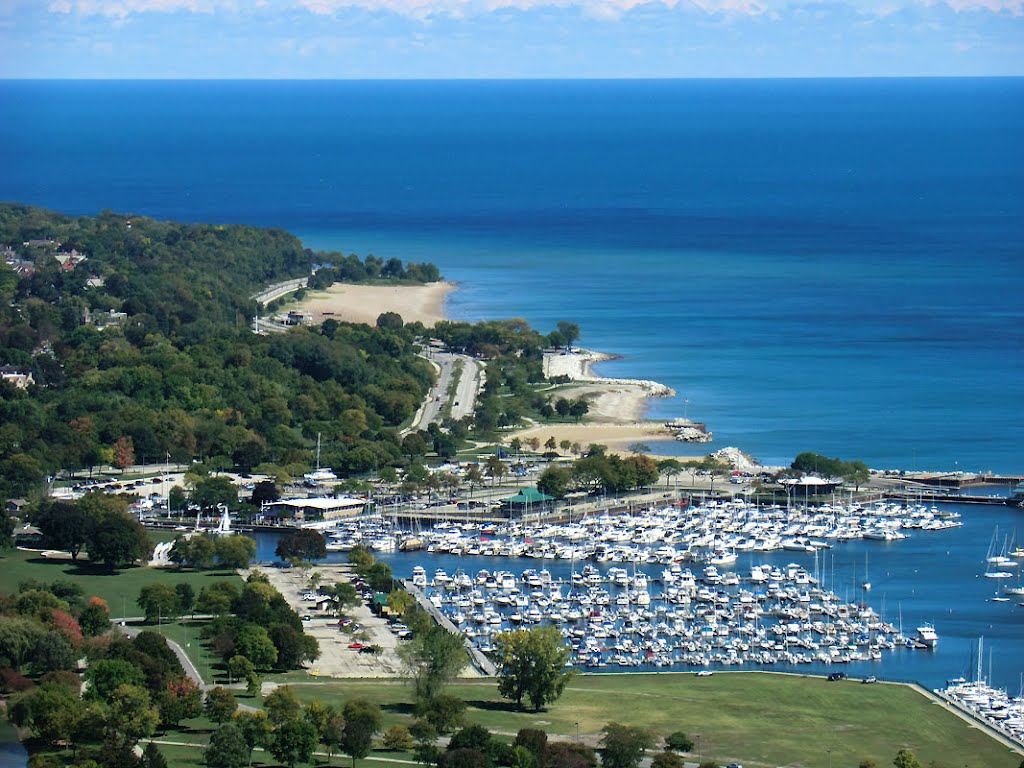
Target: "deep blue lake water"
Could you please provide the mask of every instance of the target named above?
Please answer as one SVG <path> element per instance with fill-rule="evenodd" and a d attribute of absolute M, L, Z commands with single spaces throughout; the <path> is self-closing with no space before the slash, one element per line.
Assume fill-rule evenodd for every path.
<path fill-rule="evenodd" d="M 768 463 L 786 463 L 804 449 L 888 467 L 1023 472 L 1024 310 L 1019 299 L 1024 267 L 1024 79 L 934 80 L 463 82 L 0 82 L 0 197 L 90 215 L 104 208 L 189 221 L 241 222 L 289 228 L 313 247 L 434 262 L 461 286 L 448 307 L 454 318 L 524 317 L 547 332 L 561 318 L 581 324 L 583 345 L 622 355 L 601 373 L 662 380 L 679 396 L 652 404 L 652 416 L 687 415 L 707 422 L 717 438 L 709 449 L 734 444 Z"/>

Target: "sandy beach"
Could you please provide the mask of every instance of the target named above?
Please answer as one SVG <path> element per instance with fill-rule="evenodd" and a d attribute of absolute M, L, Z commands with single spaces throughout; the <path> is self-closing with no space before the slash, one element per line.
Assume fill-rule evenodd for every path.
<path fill-rule="evenodd" d="M 339 321 L 363 323 L 375 325 L 378 316 L 385 312 L 394 312 L 399 314 L 405 322 L 419 321 L 428 327 L 445 318 L 444 307 L 447 295 L 456 288 L 454 284 L 446 282 L 437 282 L 424 285 L 403 286 L 336 284 L 323 291 L 309 291 L 304 299 L 291 308 L 311 313 L 315 325 L 332 318 Z"/>
<path fill-rule="evenodd" d="M 630 445 L 638 442 L 649 443 L 673 439 L 673 433 L 660 421 L 643 420 L 650 397 L 669 397 L 675 394 L 673 390 L 655 381 L 608 378 L 595 376 L 591 367 L 597 363 L 615 358 L 608 354 L 576 348 L 571 354 L 551 353 L 544 356 L 544 370 L 548 377 L 564 376 L 572 381 L 572 385 L 559 387 L 557 396 L 572 399 L 585 398 L 590 408 L 585 423 L 536 426 L 518 431 L 507 439 L 518 437 L 524 441 L 534 436 L 545 443 L 552 436 L 558 444 L 565 440 L 579 444 L 584 448 L 592 443 L 604 444 L 613 452 L 626 453 Z"/>

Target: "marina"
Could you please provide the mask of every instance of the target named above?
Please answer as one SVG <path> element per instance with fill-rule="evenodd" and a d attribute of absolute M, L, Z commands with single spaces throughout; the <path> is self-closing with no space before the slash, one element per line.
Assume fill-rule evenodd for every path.
<path fill-rule="evenodd" d="M 599 515 L 557 523 L 462 524 L 442 521 L 430 528 L 406 528 L 401 518 L 370 517 L 341 524 L 330 538 L 328 561 L 342 561 L 355 542 L 374 546 L 376 556 L 393 567 L 396 577 L 408 580 L 484 653 L 498 630 L 547 623 L 558 625 L 574 651 L 573 663 L 587 671 L 658 671 L 696 669 L 760 669 L 825 674 L 840 669 L 850 676 L 919 682 L 934 690 L 972 671 L 974 641 L 984 632 L 992 654 L 990 684 L 1011 688 L 1024 669 L 1023 599 L 1007 596 L 985 577 L 985 553 L 996 525 L 1011 531 L 1016 511 L 1004 506 L 891 504 L 802 508 L 757 507 L 736 501 L 645 509 L 622 515 Z M 262 533 L 258 557 L 271 560 L 276 534 Z"/>

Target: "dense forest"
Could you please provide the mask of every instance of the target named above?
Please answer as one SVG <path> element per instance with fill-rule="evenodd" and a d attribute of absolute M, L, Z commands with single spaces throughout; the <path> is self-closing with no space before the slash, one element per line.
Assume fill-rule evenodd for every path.
<path fill-rule="evenodd" d="M 321 327 L 268 336 L 253 335 L 249 324 L 258 307 L 250 297 L 270 283 L 311 274 L 314 267 L 330 270 L 326 278 L 415 280 L 437 278 L 433 265 L 402 265 L 369 258 L 357 269 L 358 258 L 309 251 L 285 231 L 250 227 L 180 224 L 105 212 L 95 217 L 68 217 L 37 208 L 0 204 L 0 366 L 8 373 L 31 373 L 33 384 L 22 389 L 12 381 L 0 382 L 0 497 L 32 496 L 48 477 L 105 463 L 122 466 L 136 462 L 201 460 L 249 469 L 268 464 L 298 473 L 310 467 L 317 434 L 322 434 L 323 463 L 345 472 L 358 472 L 401 460 L 397 427 L 413 415 L 431 383 L 432 368 L 414 353 L 416 328 L 393 322 L 378 327 L 330 322 Z"/>

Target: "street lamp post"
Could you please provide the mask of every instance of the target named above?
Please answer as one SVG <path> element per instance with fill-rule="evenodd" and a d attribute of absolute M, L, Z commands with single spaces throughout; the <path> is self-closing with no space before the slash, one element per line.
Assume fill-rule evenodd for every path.
<path fill-rule="evenodd" d="M 579 742 L 580 738 L 579 726 L 579 722 L 575 722 L 576 734 L 576 741 Z"/>

